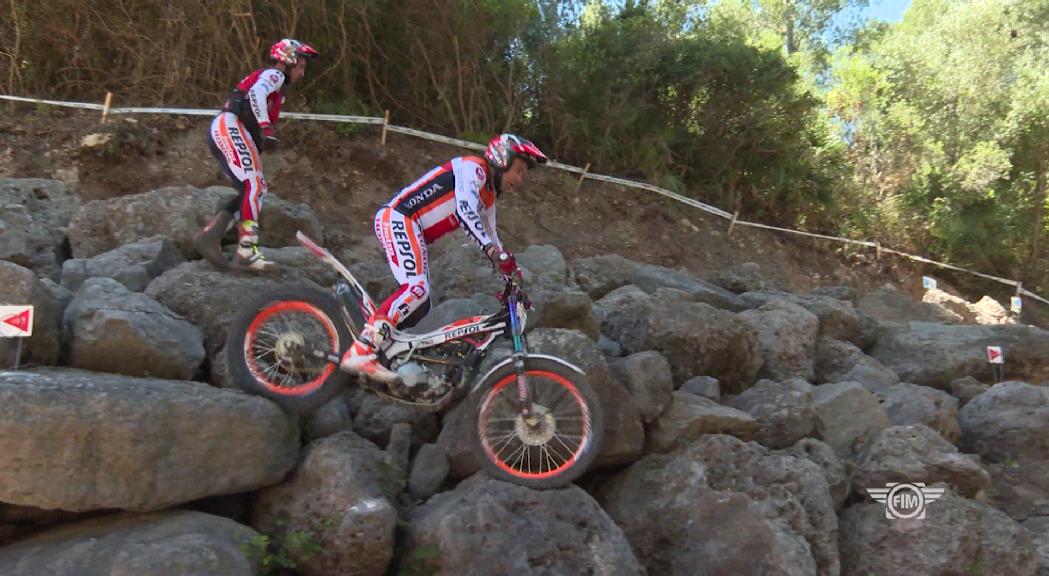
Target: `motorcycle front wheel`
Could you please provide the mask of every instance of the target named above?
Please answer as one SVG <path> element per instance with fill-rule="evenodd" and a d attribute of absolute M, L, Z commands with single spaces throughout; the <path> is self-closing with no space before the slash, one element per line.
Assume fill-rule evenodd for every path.
<path fill-rule="evenodd" d="M 584 473 L 600 449 L 604 423 L 599 399 L 587 382 L 578 373 L 555 361 L 543 358 L 526 358 L 524 370 L 533 402 L 533 414 L 528 418 L 522 416 L 518 407 L 517 375 L 513 365 L 508 364 L 490 375 L 471 397 L 472 428 L 474 432 L 475 451 L 486 473 L 491 477 L 538 489 L 555 488 L 569 484 Z"/>
<path fill-rule="evenodd" d="M 268 398 L 290 413 L 305 414 L 315 411 L 338 393 L 350 377 L 327 359 L 328 354 L 337 356 L 352 343 L 352 336 L 340 318 L 337 303 L 325 292 L 307 286 L 290 286 L 267 292 L 252 300 L 230 325 L 226 350 L 229 373 L 237 385 L 246 392 Z"/>

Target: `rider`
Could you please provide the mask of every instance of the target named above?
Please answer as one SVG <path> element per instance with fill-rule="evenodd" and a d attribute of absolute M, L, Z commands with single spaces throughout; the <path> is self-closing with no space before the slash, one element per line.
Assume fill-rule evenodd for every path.
<path fill-rule="evenodd" d="M 307 60 L 319 54 L 313 47 L 294 39 L 282 39 L 269 49 L 270 66 L 256 70 L 240 81 L 211 125 L 208 143 L 212 153 L 239 194 L 226 203 L 194 240 L 199 253 L 215 265 L 224 268 L 227 264 L 221 253 L 221 239 L 239 209 L 238 247 L 231 263 L 236 268 L 261 271 L 272 267 L 259 250 L 258 217 L 268 188 L 259 159 L 260 152 L 274 152 L 280 144 L 273 131 L 278 120 L 281 106 L 285 99 L 283 89 L 285 82 L 293 83 L 303 78 Z"/>
<path fill-rule="evenodd" d="M 496 232 L 496 199 L 505 190 L 511 190 L 522 183 L 529 169 L 547 161 L 547 157 L 530 141 L 512 134 L 501 134 L 490 140 L 483 159 L 475 156 L 458 157 L 434 168 L 398 193 L 377 212 L 374 223 L 376 235 L 385 250 L 390 267 L 400 286 L 387 298 L 368 321 L 359 337 L 342 358 L 341 367 L 347 372 L 364 374 L 378 381 L 389 383 L 396 381 L 397 376 L 380 362 L 376 355 L 393 328 L 415 326 L 430 309 L 430 292 L 426 246 L 460 226 L 506 276 L 520 273 L 513 255 L 503 247 Z"/>

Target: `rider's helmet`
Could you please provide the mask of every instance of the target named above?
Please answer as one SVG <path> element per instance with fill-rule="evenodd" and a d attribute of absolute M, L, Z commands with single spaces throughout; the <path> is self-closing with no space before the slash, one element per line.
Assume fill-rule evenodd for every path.
<path fill-rule="evenodd" d="M 300 58 L 309 59 L 319 55 L 319 52 L 307 44 L 294 39 L 285 38 L 277 42 L 270 48 L 269 55 L 270 59 L 276 62 L 283 63 L 289 67 L 297 64 Z"/>
<path fill-rule="evenodd" d="M 492 171 L 496 192 L 501 195 L 501 178 L 503 173 L 511 167 L 514 158 L 520 158 L 526 161 L 529 169 L 535 168 L 537 164 L 545 163 L 549 160 L 544 153 L 532 142 L 522 137 L 513 134 L 505 133 L 491 139 L 485 152 L 485 156 Z"/>

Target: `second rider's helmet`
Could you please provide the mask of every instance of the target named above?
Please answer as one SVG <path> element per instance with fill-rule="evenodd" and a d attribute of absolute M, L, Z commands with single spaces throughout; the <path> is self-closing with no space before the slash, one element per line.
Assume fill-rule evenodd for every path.
<path fill-rule="evenodd" d="M 277 42 L 270 48 L 269 55 L 270 59 L 276 62 L 283 63 L 289 67 L 297 64 L 300 58 L 309 59 L 318 56 L 319 52 L 307 44 L 294 39 L 285 38 Z"/>

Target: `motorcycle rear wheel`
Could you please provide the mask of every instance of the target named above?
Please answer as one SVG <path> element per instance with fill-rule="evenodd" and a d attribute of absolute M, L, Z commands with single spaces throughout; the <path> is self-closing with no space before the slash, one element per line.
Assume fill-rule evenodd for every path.
<path fill-rule="evenodd" d="M 351 377 L 326 359 L 317 357 L 313 352 L 320 351 L 339 356 L 353 341 L 349 331 L 341 320 L 338 305 L 327 293 L 307 286 L 288 286 L 267 292 L 252 300 L 231 323 L 227 339 L 226 353 L 229 372 L 235 383 L 246 392 L 268 398 L 290 413 L 307 414 L 317 409 L 338 393 Z"/>

